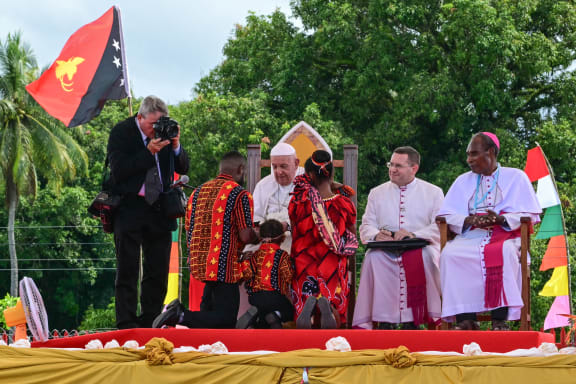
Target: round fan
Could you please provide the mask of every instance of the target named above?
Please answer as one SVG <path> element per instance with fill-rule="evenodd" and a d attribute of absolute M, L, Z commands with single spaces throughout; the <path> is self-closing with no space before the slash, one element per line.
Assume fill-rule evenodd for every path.
<path fill-rule="evenodd" d="M 22 302 L 26 318 L 27 324 L 35 340 L 45 342 L 49 337 L 48 320 L 46 310 L 41 296 L 33 280 L 28 277 L 24 277 L 20 282 L 19 288 L 20 294 L 20 298 Z"/>

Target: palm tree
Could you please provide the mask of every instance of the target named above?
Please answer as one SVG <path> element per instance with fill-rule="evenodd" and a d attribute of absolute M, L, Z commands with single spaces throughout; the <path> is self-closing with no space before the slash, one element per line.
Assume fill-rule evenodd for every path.
<path fill-rule="evenodd" d="M 42 175 L 47 181 L 48 186 L 58 188 L 64 181 L 74 179 L 77 173 L 86 171 L 88 162 L 87 155 L 69 133 L 64 131 L 64 127 L 46 114 L 26 91 L 25 86 L 34 80 L 39 73 L 35 58 L 29 46 L 21 41 L 21 33 L 9 34 L 3 44 L 0 40 L 0 171 L 5 182 L 6 203 L 8 207 L 8 239 L 11 268 L 11 283 L 10 294 L 17 297 L 18 279 L 18 268 L 14 230 L 16 213 L 20 196 L 28 195 L 35 199 L 38 183 L 38 175 Z"/>

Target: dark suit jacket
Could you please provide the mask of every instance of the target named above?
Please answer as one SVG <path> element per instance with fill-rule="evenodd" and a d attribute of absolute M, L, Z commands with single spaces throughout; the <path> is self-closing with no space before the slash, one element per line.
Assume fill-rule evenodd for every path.
<path fill-rule="evenodd" d="M 136 123 L 135 115 L 117 124 L 110 133 L 107 150 L 111 173 L 112 192 L 127 197 L 133 197 L 138 194 L 145 179 L 148 169 L 156 166 L 155 158 L 146 147 Z M 173 176 L 170 171 L 170 154 L 173 150 L 171 145 L 167 145 L 158 154 L 164 192 L 168 190 L 172 182 Z M 181 147 L 180 155 L 174 157 L 174 171 L 180 174 L 187 174 L 189 167 L 189 160 L 185 150 Z"/>

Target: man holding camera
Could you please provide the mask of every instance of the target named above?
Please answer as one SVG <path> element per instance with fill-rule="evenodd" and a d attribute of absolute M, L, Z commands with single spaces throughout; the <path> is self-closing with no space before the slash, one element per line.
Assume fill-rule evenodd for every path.
<path fill-rule="evenodd" d="M 166 118 L 160 119 L 168 114 L 167 106 L 162 100 L 154 96 L 149 96 L 144 99 L 136 116 L 131 117 L 117 124 L 111 131 L 107 148 L 111 174 L 112 192 L 123 197 L 114 214 L 114 238 L 117 262 L 117 270 L 115 286 L 116 310 L 116 324 L 119 329 L 143 327 L 151 327 L 153 319 L 161 312 L 167 286 L 171 240 L 171 231 L 176 229 L 176 220 L 167 216 L 160 207 L 164 195 L 171 187 L 174 172 L 181 174 L 187 173 L 189 166 L 188 156 L 180 144 L 180 128 L 176 122 Z M 138 290 L 138 282 L 141 252 L 143 258 L 141 286 Z M 141 315 L 137 317 L 138 291 L 140 295 Z"/>

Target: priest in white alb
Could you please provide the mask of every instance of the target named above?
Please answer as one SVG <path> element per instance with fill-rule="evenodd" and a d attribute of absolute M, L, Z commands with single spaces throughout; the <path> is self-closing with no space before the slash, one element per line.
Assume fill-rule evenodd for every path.
<path fill-rule="evenodd" d="M 400 147 L 395 150 L 388 165 L 390 181 L 373 188 L 369 194 L 366 208 L 359 231 L 361 239 L 364 244 L 374 241 L 390 241 L 416 237 L 428 240 L 431 244 L 426 247 L 401 253 L 380 249 L 370 248 L 366 254 L 363 262 L 358 293 L 354 312 L 353 327 L 372 329 L 375 322 L 380 329 L 394 329 L 397 324 L 402 324 L 402 329 L 416 329 L 421 323 L 432 323 L 439 319 L 441 310 L 439 268 L 439 232 L 434 220 L 444 199 L 442 190 L 438 187 L 415 177 L 420 165 L 420 154 L 413 147 Z"/>
<path fill-rule="evenodd" d="M 521 216 L 531 217 L 532 224 L 539 222 L 541 209 L 529 179 L 523 171 L 513 168 L 503 167 L 496 161 L 500 146 L 498 138 L 493 133 L 483 132 L 473 136 L 466 150 L 468 166 L 472 170 L 459 176 L 449 190 L 439 215 L 445 216 L 450 230 L 456 234 L 455 238 L 447 243 L 442 252 L 440 266 L 443 298 L 442 317 L 445 321 L 456 321 L 455 329 L 468 330 L 477 330 L 476 313 L 491 311 L 492 330 L 509 330 L 506 320 L 518 320 L 523 304 L 521 295 L 520 236 L 519 232 Z"/>

